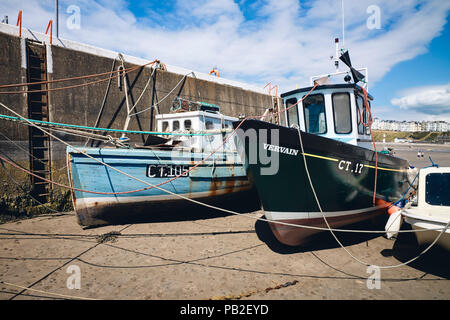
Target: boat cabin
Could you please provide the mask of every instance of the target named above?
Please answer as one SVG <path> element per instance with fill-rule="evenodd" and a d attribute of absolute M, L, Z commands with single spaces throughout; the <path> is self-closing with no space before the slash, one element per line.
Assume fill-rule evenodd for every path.
<path fill-rule="evenodd" d="M 186 108 L 176 107 L 171 109 L 171 113 L 156 115 L 157 131 L 171 133 L 193 133 L 193 136 L 179 135 L 162 135 L 162 137 L 181 142 L 178 146 L 187 148 L 193 151 L 200 152 L 207 150 L 211 151 L 221 146 L 225 138 L 232 130 L 232 122 L 239 119 L 221 114 L 218 106 L 210 104 L 197 102 L 198 106 Z M 224 146 L 224 151 L 235 151 L 234 139 L 229 139 Z"/>
<path fill-rule="evenodd" d="M 348 143 L 370 149 L 372 149 L 372 142 L 369 128 L 364 126 L 362 122 L 367 123 L 367 114 L 364 110 L 364 96 L 360 86 L 353 84 L 330 84 L 317 86 L 303 101 L 300 101 L 313 87 L 308 87 L 297 89 L 280 95 L 286 109 L 293 105 L 298 104 L 290 109 L 285 111 L 285 125 L 289 127 L 298 127 L 303 131 Z M 368 95 L 368 99 L 369 107 L 373 97 Z M 359 120 L 361 114 L 363 119 Z"/>

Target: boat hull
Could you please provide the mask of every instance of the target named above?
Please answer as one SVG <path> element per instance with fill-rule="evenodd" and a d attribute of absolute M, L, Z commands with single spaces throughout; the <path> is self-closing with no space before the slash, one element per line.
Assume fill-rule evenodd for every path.
<path fill-rule="evenodd" d="M 68 170 L 70 183 L 73 188 L 83 190 L 72 190 L 73 203 L 79 224 L 83 226 L 94 226 L 147 218 L 151 220 L 152 216 L 162 214 L 169 214 L 172 210 L 184 211 L 189 218 L 188 209 L 193 208 L 199 209 L 200 204 L 190 203 L 186 198 L 213 205 L 220 205 L 226 208 L 233 208 L 237 199 L 244 200 L 247 208 L 258 209 L 259 205 L 256 194 L 246 175 L 245 171 L 239 157 L 236 153 L 218 153 L 185 175 L 157 187 L 150 187 L 162 183 L 191 168 L 208 154 L 197 153 L 177 153 L 172 151 L 162 150 L 79 148 L 74 149 L 69 147 L 67 151 Z M 100 163 L 95 160 L 99 160 L 129 175 L 125 175 Z M 94 159 L 87 157 L 78 151 L 86 153 Z M 157 175 L 160 168 L 164 174 Z M 137 181 L 129 176 L 136 178 L 144 182 Z M 136 192 L 129 191 L 141 190 Z"/>
<path fill-rule="evenodd" d="M 248 120 L 243 123 L 238 131 L 239 140 L 237 147 L 245 161 L 246 168 L 255 185 L 264 211 L 274 234 L 281 243 L 293 246 L 305 243 L 310 236 L 322 230 L 283 225 L 279 222 L 326 228 L 325 217 L 331 226 L 335 228 L 361 221 L 386 212 L 387 207 L 401 198 L 409 186 L 408 163 L 404 160 L 384 155 L 378 154 L 378 165 L 375 204 L 373 202 L 375 179 L 375 152 L 370 150 L 342 142 L 302 132 L 296 129 L 283 127 L 256 120 Z M 252 155 L 251 146 L 257 146 L 258 155 L 263 150 L 272 157 L 277 167 L 274 174 L 266 174 L 273 163 L 263 165 L 261 161 L 255 161 Z M 299 131 L 301 135 L 308 170 L 323 213 L 319 209 L 307 175 L 300 143 Z M 256 142 L 252 143 L 246 137 L 256 137 Z M 250 135 L 248 130 L 254 130 Z"/>
<path fill-rule="evenodd" d="M 418 245 L 429 245 L 434 242 L 438 238 L 436 245 L 446 250 L 450 250 L 450 229 L 445 230 L 441 235 L 441 230 L 429 230 L 432 229 L 437 229 L 441 228 L 444 229 L 448 223 L 448 219 L 446 222 L 442 219 L 434 219 L 430 216 L 411 213 L 407 209 L 403 214 L 406 223 L 410 224 L 412 229 L 417 231 L 415 235 Z"/>

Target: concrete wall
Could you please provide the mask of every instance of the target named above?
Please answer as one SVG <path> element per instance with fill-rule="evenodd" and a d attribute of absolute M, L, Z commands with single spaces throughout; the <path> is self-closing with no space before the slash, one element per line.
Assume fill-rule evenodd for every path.
<path fill-rule="evenodd" d="M 208 102 L 220 105 L 222 113 L 233 116 L 241 114 L 250 115 L 262 115 L 265 109 L 272 106 L 272 97 L 264 93 L 262 89 L 255 89 L 248 85 L 195 72 L 195 76 L 189 75 L 179 96 L 191 100 Z M 53 45 L 45 44 L 47 51 L 48 80 L 87 75 L 97 73 L 110 72 L 116 53 L 59 39 Z M 108 80 L 95 84 L 71 89 L 49 92 L 49 121 L 90 126 L 95 124 L 107 88 Z M 0 84 L 25 83 L 26 79 L 25 36 L 44 41 L 46 36 L 24 30 L 22 40 L 15 35 L 16 28 L 6 25 L 0 24 Z M 0 151 L 28 168 L 28 129 L 25 125 L 0 119 Z M 169 66 L 166 71 L 157 70 L 155 86 L 152 82 L 135 109 L 137 112 L 152 105 L 152 95 L 156 94 L 159 101 L 171 91 L 189 70 Z M 125 91 L 118 88 L 117 79 L 113 79 L 109 91 L 99 127 L 122 129 L 126 118 Z M 128 73 L 131 105 L 135 102 L 143 90 L 153 70 L 150 66 Z M 67 184 L 65 166 L 65 146 L 53 139 L 52 144 L 52 169 L 54 179 Z M 0 101 L 27 118 L 28 110 L 26 93 L 12 95 L 0 93 Z M 129 126 L 129 130 L 150 130 L 150 110 L 133 118 Z M 95 78 L 50 84 L 48 88 L 54 88 L 85 83 L 109 77 L 107 75 Z M 179 86 L 159 106 L 161 113 L 167 113 L 179 90 Z M 11 179 L 3 174 L 0 169 L 0 194 L 6 192 L 11 186 Z M 133 57 L 125 56 L 125 68 L 140 65 L 148 61 Z M 83 145 L 86 139 L 57 134 L 62 138 L 74 144 Z M 19 182 L 25 182 L 28 178 L 15 170 L 10 170 Z M 137 135 L 129 135 L 133 142 L 143 142 L 143 137 Z M 0 91 L 25 91 L 27 87 L 0 89 Z M 0 114 L 12 115 L 1 107 Z M 115 69 L 119 66 L 120 61 L 116 60 Z M 4 136 L 14 141 L 16 145 L 8 141 Z M 112 135 L 118 137 L 120 133 Z"/>

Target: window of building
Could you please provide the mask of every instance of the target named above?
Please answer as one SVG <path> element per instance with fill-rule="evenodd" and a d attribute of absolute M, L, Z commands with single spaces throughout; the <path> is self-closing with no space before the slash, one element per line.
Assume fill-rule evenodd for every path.
<path fill-rule="evenodd" d="M 336 93 L 332 94 L 333 113 L 334 119 L 335 132 L 338 134 L 347 134 L 352 131 L 351 118 L 351 114 L 350 97 L 349 93 L 342 92 L 344 93 Z"/>
<path fill-rule="evenodd" d="M 304 113 L 305 119 L 306 132 L 316 134 L 323 134 L 327 132 L 324 95 L 320 94 L 312 95 L 305 98 L 303 102 Z"/>
<path fill-rule="evenodd" d="M 287 117 L 288 122 L 288 126 L 297 125 L 299 125 L 298 114 L 297 99 L 295 98 L 291 98 L 286 101 Z"/>

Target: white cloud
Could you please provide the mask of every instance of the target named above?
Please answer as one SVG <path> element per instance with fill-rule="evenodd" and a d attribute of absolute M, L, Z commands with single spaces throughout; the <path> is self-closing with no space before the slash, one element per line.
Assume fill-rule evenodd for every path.
<path fill-rule="evenodd" d="M 412 110 L 419 113 L 435 115 L 450 115 L 450 83 L 445 85 L 444 85 L 413 88 L 403 91 L 402 97 L 390 100 L 392 104 L 401 108 L 401 109 Z"/>
<path fill-rule="evenodd" d="M 280 91 L 288 91 L 297 85 L 308 85 L 309 76 L 332 72 L 334 68 L 329 56 L 334 54 L 334 37 L 341 37 L 341 2 L 334 0 L 310 0 L 306 1 L 288 0 L 256 0 L 252 2 L 225 0 L 199 1 L 176 0 L 171 12 L 162 9 L 163 5 L 153 0 L 148 18 L 137 17 L 130 9 L 130 1 L 122 0 L 107 1 L 69 0 L 60 0 L 60 37 L 149 59 L 159 58 L 166 63 L 200 71 L 207 72 L 215 65 L 219 68 L 221 76 L 263 86 L 270 81 L 279 85 Z M 358 67 L 368 66 L 371 84 L 381 79 L 397 63 L 410 59 L 427 51 L 427 45 L 443 30 L 450 5 L 450 1 L 432 0 L 425 1 L 407 0 L 399 2 L 388 0 L 345 1 L 346 40 L 345 45 L 350 51 L 353 64 Z M 42 32 L 53 13 L 53 0 L 22 0 L 16 1 L 0 0 L 0 15 L 9 14 L 11 22 L 20 8 L 24 10 L 24 26 Z M 81 8 L 81 29 L 71 31 L 65 27 L 66 8 L 73 4 Z M 366 28 L 367 6 L 376 4 L 381 8 L 381 30 L 370 30 Z M 255 9 L 252 20 L 245 20 L 243 4 Z"/>

